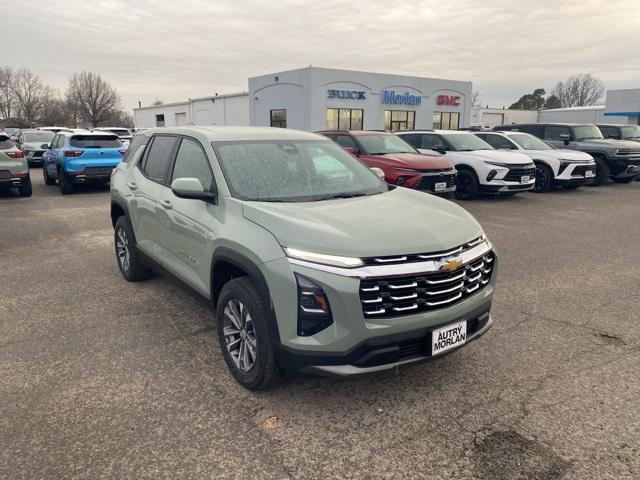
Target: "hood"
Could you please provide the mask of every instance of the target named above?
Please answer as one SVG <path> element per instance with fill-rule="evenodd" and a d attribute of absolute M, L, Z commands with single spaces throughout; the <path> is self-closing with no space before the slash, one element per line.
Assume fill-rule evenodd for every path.
<path fill-rule="evenodd" d="M 586 153 L 580 151 L 564 149 L 554 149 L 552 150 L 526 150 L 526 152 L 532 159 L 560 159 L 565 161 L 582 162 L 588 162 L 593 161 L 593 157 Z"/>
<path fill-rule="evenodd" d="M 45 144 L 49 145 L 49 142 L 24 142 L 22 145 L 22 149 L 37 150 L 42 150 L 41 145 Z"/>
<path fill-rule="evenodd" d="M 382 194 L 346 199 L 339 199 L 302 203 L 246 202 L 243 206 L 244 217 L 270 231 L 281 245 L 317 253 L 358 257 L 381 256 L 448 250 L 482 235 L 482 228 L 468 212 L 454 203 L 432 195 L 409 189 L 397 188 Z"/>
<path fill-rule="evenodd" d="M 608 139 L 585 139 L 581 140 L 577 140 L 581 143 L 585 144 L 600 145 L 609 147 L 614 148 L 623 148 L 638 149 L 637 142 L 628 140 Z"/>
<path fill-rule="evenodd" d="M 424 169 L 452 169 L 453 165 L 449 159 L 444 155 L 428 155 L 420 153 L 396 153 L 392 154 L 372 155 L 376 157 L 380 157 L 393 162 L 395 166 L 403 168 Z"/>
<path fill-rule="evenodd" d="M 516 165 L 531 164 L 532 160 L 527 155 L 510 151 L 496 150 L 475 150 L 477 151 L 464 152 L 460 151 L 448 152 L 451 157 L 463 160 L 490 161 Z"/>

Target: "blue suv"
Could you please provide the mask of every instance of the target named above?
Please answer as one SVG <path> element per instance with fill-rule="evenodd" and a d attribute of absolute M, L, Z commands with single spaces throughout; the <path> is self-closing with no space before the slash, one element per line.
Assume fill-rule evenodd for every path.
<path fill-rule="evenodd" d="M 43 177 L 46 185 L 54 185 L 57 181 L 62 194 L 72 194 L 76 185 L 80 184 L 97 182 L 106 183 L 110 181 L 111 173 L 117 164 L 121 162 L 126 149 L 122 144 L 117 135 L 110 133 L 86 131 L 81 133 L 63 132 L 58 132 L 43 155 Z"/>

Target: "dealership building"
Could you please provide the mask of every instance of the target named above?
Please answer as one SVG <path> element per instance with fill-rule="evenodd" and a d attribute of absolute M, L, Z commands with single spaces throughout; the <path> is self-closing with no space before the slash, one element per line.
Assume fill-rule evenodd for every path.
<path fill-rule="evenodd" d="M 187 101 L 133 109 L 136 127 L 195 125 L 246 125 L 284 127 L 311 131 L 329 129 L 382 129 L 395 130 L 440 128 L 455 129 L 470 126 L 472 82 L 310 67 L 248 78 L 248 92 L 191 99 Z"/>

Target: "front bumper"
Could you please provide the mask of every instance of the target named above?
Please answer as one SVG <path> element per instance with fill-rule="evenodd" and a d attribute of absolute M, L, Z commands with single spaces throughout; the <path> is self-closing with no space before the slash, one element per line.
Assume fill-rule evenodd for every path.
<path fill-rule="evenodd" d="M 631 177 L 640 176 L 640 164 L 628 164 L 623 166 L 621 171 L 613 176 L 613 178 L 626 178 Z"/>
<path fill-rule="evenodd" d="M 535 180 L 526 184 L 522 184 L 511 182 L 498 181 L 501 183 L 496 184 L 492 183 L 488 184 L 481 184 L 479 187 L 479 191 L 482 193 L 487 193 L 501 195 L 508 194 L 512 194 L 521 192 L 525 192 L 533 189 L 535 185 Z"/>
<path fill-rule="evenodd" d="M 31 166 L 41 166 L 44 162 L 43 158 L 44 150 L 25 150 L 24 153 L 30 167 Z"/>
<path fill-rule="evenodd" d="M 491 302 L 489 301 L 480 307 L 459 318 L 458 320 L 467 320 L 467 340 L 465 344 L 450 350 L 441 355 L 431 356 L 431 330 L 446 325 L 445 323 L 436 326 L 388 336 L 378 337 L 364 341 L 348 351 L 344 352 L 303 352 L 287 349 L 281 346 L 276 350 L 279 363 L 283 368 L 308 373 L 332 376 L 348 376 L 381 371 L 390 369 L 400 365 L 441 357 L 461 348 L 480 337 L 489 330 L 493 322 L 490 313 Z"/>

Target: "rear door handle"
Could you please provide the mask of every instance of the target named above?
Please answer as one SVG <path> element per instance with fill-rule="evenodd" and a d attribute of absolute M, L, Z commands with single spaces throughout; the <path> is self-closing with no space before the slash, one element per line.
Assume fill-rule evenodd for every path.
<path fill-rule="evenodd" d="M 130 189 L 132 190 L 136 190 L 137 188 L 137 186 L 135 182 L 128 182 L 127 184 Z"/>
<path fill-rule="evenodd" d="M 162 207 L 168 210 L 172 209 L 173 207 L 171 202 L 167 200 L 161 200 L 160 203 Z"/>

